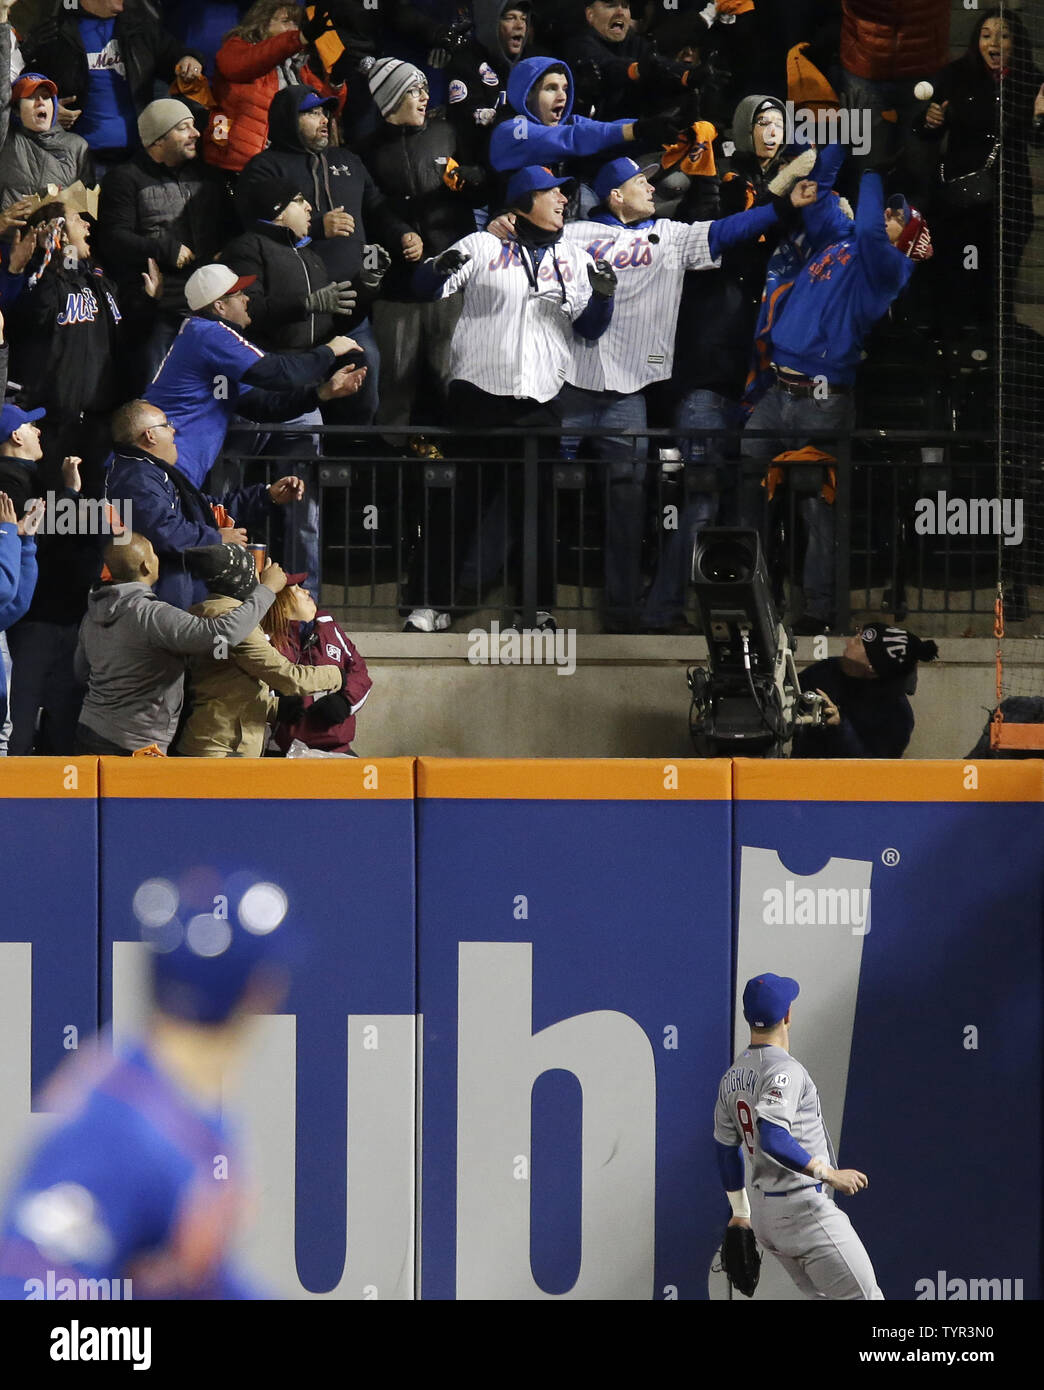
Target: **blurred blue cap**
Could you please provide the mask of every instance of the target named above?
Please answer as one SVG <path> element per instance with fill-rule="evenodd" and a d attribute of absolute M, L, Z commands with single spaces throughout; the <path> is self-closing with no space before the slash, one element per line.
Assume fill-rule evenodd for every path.
<path fill-rule="evenodd" d="M 141 884 L 134 896 L 134 912 L 151 955 L 154 1004 L 167 1015 L 210 1026 L 226 1021 L 243 999 L 257 972 L 268 966 L 273 969 L 289 964 L 284 920 L 289 906 L 286 894 L 277 884 L 261 881 L 226 886 L 232 890 L 221 895 L 224 916 L 212 911 L 192 911 L 193 906 L 204 906 L 192 892 L 185 893 L 168 880 L 156 878 Z"/>

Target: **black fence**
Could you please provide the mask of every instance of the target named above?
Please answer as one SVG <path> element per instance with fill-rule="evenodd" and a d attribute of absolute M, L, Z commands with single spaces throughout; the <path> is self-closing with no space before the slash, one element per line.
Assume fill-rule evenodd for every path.
<path fill-rule="evenodd" d="M 586 616 L 597 630 L 604 588 L 606 522 L 614 480 L 598 456 L 602 438 L 616 440 L 617 474 L 643 459 L 641 574 L 650 584 L 665 561 L 676 566 L 679 543 L 692 555 L 685 524 L 755 524 L 762 535 L 777 600 L 789 620 L 802 617 L 809 517 L 830 540 L 834 624 L 844 631 L 854 610 L 882 611 L 901 621 L 911 614 L 989 614 L 1000 573 L 1023 608 L 1009 617 L 1029 617 L 1041 612 L 1041 594 L 1021 583 L 1021 556 L 1042 538 L 1015 533 L 1014 509 L 997 501 L 997 446 L 993 433 L 929 429 L 864 430 L 801 439 L 829 457 L 766 462 L 740 458 L 739 430 L 589 430 L 578 449 L 565 430 L 478 432 L 460 426 L 390 439 L 388 428 L 267 426 L 267 452 L 227 451 L 211 479 L 259 481 L 294 472 L 303 475 L 318 502 L 320 571 L 325 603 L 394 630 L 413 608 L 432 608 L 458 617 L 492 607 L 532 625 L 539 608 L 552 608 L 561 622 Z M 270 526 L 266 539 L 279 559 L 286 541 Z M 685 582 L 680 600 L 691 615 L 691 589 Z"/>

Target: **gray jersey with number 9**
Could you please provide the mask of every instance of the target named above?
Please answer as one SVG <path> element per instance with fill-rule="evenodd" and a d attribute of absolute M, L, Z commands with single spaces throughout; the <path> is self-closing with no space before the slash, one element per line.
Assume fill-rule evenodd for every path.
<path fill-rule="evenodd" d="M 817 1089 L 804 1067 L 783 1049 L 774 1045 L 748 1046 L 722 1078 L 715 1110 L 714 1137 L 719 1142 L 733 1147 L 741 1143 L 751 1169 L 750 1181 L 763 1192 L 784 1191 L 814 1181 L 782 1165 L 762 1151 L 757 1123 L 760 1118 L 783 1127 L 811 1157 L 827 1157 L 833 1152 L 826 1132 Z"/>

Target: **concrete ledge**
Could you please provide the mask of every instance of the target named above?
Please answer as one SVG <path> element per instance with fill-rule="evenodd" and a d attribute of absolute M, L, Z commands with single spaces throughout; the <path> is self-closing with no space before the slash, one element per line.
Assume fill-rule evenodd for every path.
<path fill-rule="evenodd" d="M 467 658 L 469 642 L 465 634 L 350 633 L 369 664 L 375 687 L 359 717 L 356 751 L 367 756 L 427 755 L 469 757 L 693 757 L 688 730 L 689 695 L 684 669 L 707 660 L 703 638 L 577 635 L 575 673 L 567 675 L 547 666 L 471 664 Z M 941 660 L 922 669 L 913 704 L 917 723 L 907 757 L 961 759 L 976 742 L 995 699 L 995 641 L 991 638 L 939 639 Z M 1006 671 L 1018 674 L 1020 689 L 1044 695 L 1044 641 L 1005 642 Z M 801 638 L 796 652 L 799 668 L 813 661 L 813 638 Z M 845 639 L 827 640 L 827 655 L 840 655 Z"/>

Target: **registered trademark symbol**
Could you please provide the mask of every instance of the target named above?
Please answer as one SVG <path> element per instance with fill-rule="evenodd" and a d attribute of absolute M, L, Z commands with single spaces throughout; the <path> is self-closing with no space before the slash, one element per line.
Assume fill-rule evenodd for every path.
<path fill-rule="evenodd" d="M 881 855 L 881 860 L 884 865 L 891 867 L 897 865 L 900 861 L 900 854 L 898 850 L 893 848 L 886 848 Z"/>

